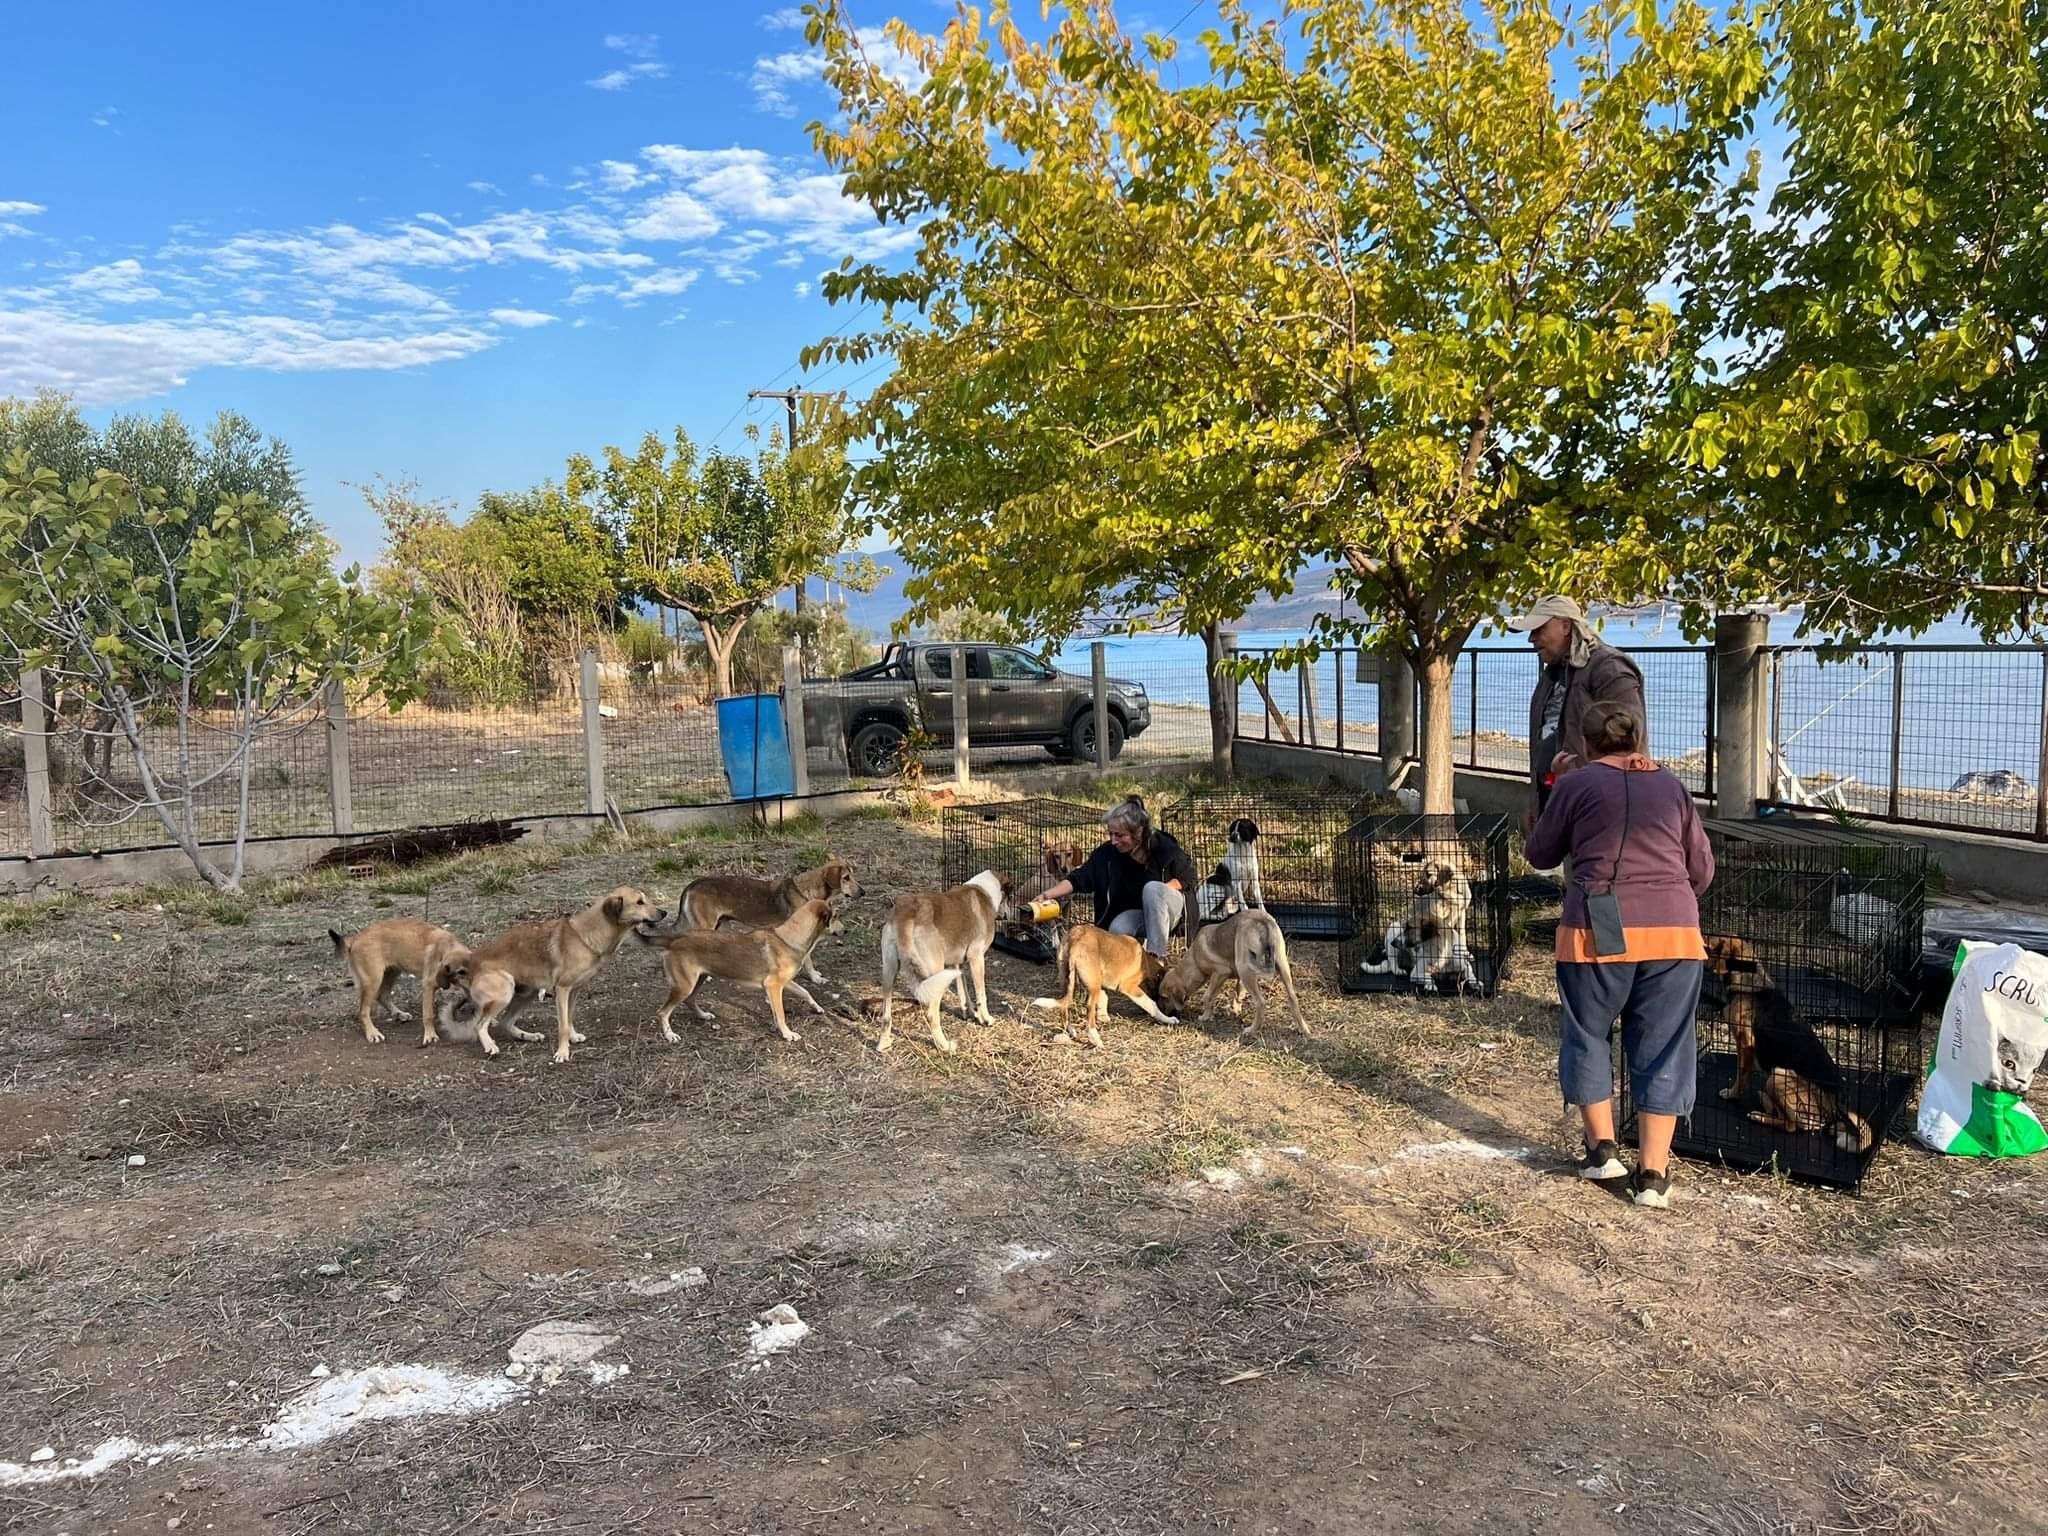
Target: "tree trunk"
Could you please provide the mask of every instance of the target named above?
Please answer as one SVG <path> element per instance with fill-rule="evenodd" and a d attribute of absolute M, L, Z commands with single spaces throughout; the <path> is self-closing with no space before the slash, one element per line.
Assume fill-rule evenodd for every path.
<path fill-rule="evenodd" d="M 1233 766 L 1232 743 L 1235 732 L 1235 709 L 1238 684 L 1234 677 L 1225 677 L 1220 670 L 1224 656 L 1221 625 L 1212 623 L 1203 628 L 1207 664 L 1209 710 L 1212 744 L 1212 769 L 1218 778 L 1230 778 Z"/>
<path fill-rule="evenodd" d="M 1455 813 L 1453 730 L 1453 683 L 1458 657 L 1457 649 L 1442 653 L 1425 649 L 1418 657 L 1418 674 L 1421 685 L 1422 713 L 1420 751 L 1422 774 L 1421 792 L 1423 813 L 1431 815 Z"/>
<path fill-rule="evenodd" d="M 734 692 L 732 677 L 732 658 L 745 622 L 744 617 L 723 631 L 708 617 L 699 615 L 699 622 L 704 635 L 711 672 L 714 698 L 730 697 Z"/>
<path fill-rule="evenodd" d="M 805 577 L 799 576 L 793 586 L 793 593 L 794 599 L 793 612 L 800 617 L 805 613 L 807 604 L 806 581 Z"/>

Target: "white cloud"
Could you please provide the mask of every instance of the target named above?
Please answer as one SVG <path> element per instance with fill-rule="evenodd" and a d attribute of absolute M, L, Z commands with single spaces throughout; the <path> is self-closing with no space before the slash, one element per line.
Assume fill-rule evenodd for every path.
<path fill-rule="evenodd" d="M 592 88 L 610 92 L 623 91 L 640 80 L 665 78 L 669 67 L 658 57 L 659 36 L 651 34 L 609 34 L 603 39 L 605 48 L 637 61 L 624 67 L 611 70 L 586 82 Z"/>
<path fill-rule="evenodd" d="M 656 179 L 652 174 L 643 171 L 633 163 L 607 159 L 600 162 L 599 178 L 605 190 L 616 192 L 630 191 L 643 184 Z"/>
<path fill-rule="evenodd" d="M 783 116 L 794 116 L 797 110 L 792 90 L 822 78 L 824 61 L 822 53 L 807 48 L 757 57 L 750 78 L 757 109 Z M 886 79 L 906 90 L 917 90 L 927 77 L 923 68 L 914 58 L 900 50 L 882 27 L 861 27 L 855 33 L 864 55 Z"/>
<path fill-rule="evenodd" d="M 536 187 L 545 188 L 551 185 L 549 178 L 544 173 L 534 172 L 528 178 L 530 184 Z"/>
<path fill-rule="evenodd" d="M 794 286 L 794 295 L 800 299 L 807 298 L 811 291 L 811 284 L 807 281 L 799 281 Z"/>
<path fill-rule="evenodd" d="M 636 304 L 645 298 L 656 296 L 673 296 L 683 293 L 695 282 L 699 274 L 695 269 L 669 269 L 634 277 L 619 294 L 620 302 L 629 305 Z"/>
<path fill-rule="evenodd" d="M 624 226 L 624 233 L 637 240 L 683 242 L 699 240 L 717 232 L 723 223 L 715 214 L 687 192 L 668 192 L 650 201 L 642 213 Z"/>
<path fill-rule="evenodd" d="M 541 311 L 515 308 L 496 308 L 489 312 L 491 319 L 499 323 L 522 329 L 536 328 L 555 322 L 558 317 Z"/>
<path fill-rule="evenodd" d="M 119 115 L 119 107 L 107 106 L 98 110 L 92 118 L 93 125 L 110 129 L 114 127 L 113 119 Z"/>
<path fill-rule="evenodd" d="M 913 246 L 917 236 L 910 229 L 882 226 L 869 204 L 843 195 L 838 177 L 793 168 L 760 150 L 737 147 L 717 150 L 699 150 L 670 145 L 652 145 L 642 151 L 643 158 L 663 171 L 707 208 L 734 220 L 786 229 L 782 242 L 809 252 L 877 257 Z"/>
<path fill-rule="evenodd" d="M 406 333 L 269 316 L 228 317 L 198 313 L 187 319 L 109 323 L 48 309 L 0 311 L 0 394 L 26 395 L 45 388 L 67 393 L 87 407 L 161 394 L 182 386 L 196 373 L 209 368 L 236 367 L 281 372 L 393 370 L 467 356 L 494 344 L 490 333 L 464 326 Z"/>
<path fill-rule="evenodd" d="M 769 30 L 796 30 L 804 27 L 805 21 L 801 8 L 792 6 L 779 9 L 761 17 L 759 23 L 762 28 Z"/>
<path fill-rule="evenodd" d="M 64 283 L 68 289 L 111 303 L 136 303 L 162 298 L 161 291 L 146 281 L 141 264 L 133 259 L 124 259 L 88 269 L 72 276 Z"/>
<path fill-rule="evenodd" d="M 467 183 L 468 189 L 484 195 L 497 196 L 502 196 L 501 189 L 493 183 L 486 180 L 473 180 Z"/>
<path fill-rule="evenodd" d="M 23 200 L 0 200 L 0 217 L 39 215 L 47 211 L 45 205 Z"/>

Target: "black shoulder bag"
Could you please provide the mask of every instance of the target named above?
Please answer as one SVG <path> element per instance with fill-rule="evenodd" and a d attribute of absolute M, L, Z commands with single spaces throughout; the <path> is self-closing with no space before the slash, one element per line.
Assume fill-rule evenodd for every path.
<path fill-rule="evenodd" d="M 1627 944 L 1623 919 L 1616 890 L 1622 857 L 1625 851 L 1629 817 L 1629 771 L 1623 768 L 1623 817 L 1621 837 L 1613 863 L 1607 890 L 1598 894 L 1588 893 L 1585 900 L 1595 956 L 1603 958 L 1613 958 L 1626 954 Z"/>

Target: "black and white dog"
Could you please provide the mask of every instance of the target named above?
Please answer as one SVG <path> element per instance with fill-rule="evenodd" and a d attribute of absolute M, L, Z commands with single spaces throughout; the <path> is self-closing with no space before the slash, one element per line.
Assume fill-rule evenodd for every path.
<path fill-rule="evenodd" d="M 1198 913 L 1203 923 L 1218 921 L 1238 910 L 1265 907 L 1257 845 L 1259 829 L 1255 821 L 1242 817 L 1233 820 L 1226 830 L 1226 851 L 1224 860 L 1198 889 Z"/>

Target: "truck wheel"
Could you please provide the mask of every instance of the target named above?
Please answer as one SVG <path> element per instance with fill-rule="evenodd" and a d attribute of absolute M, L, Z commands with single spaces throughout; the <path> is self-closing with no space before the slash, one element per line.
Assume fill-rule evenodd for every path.
<path fill-rule="evenodd" d="M 899 771 L 904 733 L 898 726 L 885 721 L 874 721 L 860 728 L 853 737 L 848 748 L 851 770 L 857 776 L 872 778 L 893 777 Z"/>
<path fill-rule="evenodd" d="M 1095 759 L 1095 723 L 1093 710 L 1086 710 L 1077 716 L 1069 732 L 1068 748 L 1077 762 L 1092 764 Z M 1113 761 L 1119 757 L 1125 740 L 1125 728 L 1120 718 L 1112 712 L 1108 718 L 1108 760 Z"/>

